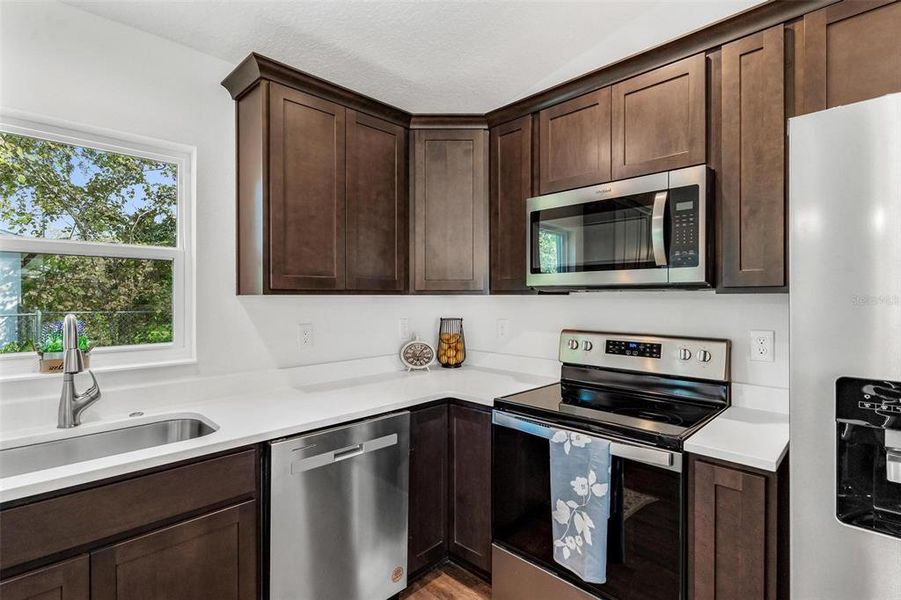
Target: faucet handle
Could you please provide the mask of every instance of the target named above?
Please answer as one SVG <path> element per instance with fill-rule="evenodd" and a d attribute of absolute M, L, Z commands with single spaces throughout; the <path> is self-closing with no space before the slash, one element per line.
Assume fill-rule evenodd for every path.
<path fill-rule="evenodd" d="M 63 349 L 64 353 L 63 362 L 63 372 L 72 374 L 84 371 L 84 362 L 82 353 L 79 348 L 78 337 L 77 320 L 73 313 L 65 315 L 63 326 Z"/>
<path fill-rule="evenodd" d="M 99 384 L 92 370 L 89 369 L 88 372 L 92 379 L 92 385 L 80 396 L 89 397 L 95 399 L 99 398 L 101 394 L 100 391 Z"/>

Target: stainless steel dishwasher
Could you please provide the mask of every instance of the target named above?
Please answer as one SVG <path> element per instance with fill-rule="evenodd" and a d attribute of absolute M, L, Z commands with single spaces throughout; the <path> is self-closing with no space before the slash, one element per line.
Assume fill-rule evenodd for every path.
<path fill-rule="evenodd" d="M 271 454 L 270 513 L 270 600 L 384 600 L 406 588 L 408 512 L 409 412 L 401 412 L 325 431 L 270 443 Z"/>

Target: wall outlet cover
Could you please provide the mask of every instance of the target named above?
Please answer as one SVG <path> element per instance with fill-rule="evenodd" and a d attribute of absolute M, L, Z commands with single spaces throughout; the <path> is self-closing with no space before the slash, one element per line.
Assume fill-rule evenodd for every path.
<path fill-rule="evenodd" d="M 750 360 L 754 362 L 775 362 L 774 349 L 774 331 L 766 330 L 752 330 L 749 332 L 750 340 Z"/>
<path fill-rule="evenodd" d="M 298 325 L 298 344 L 302 352 L 312 349 L 314 345 L 314 332 L 312 323 L 302 323 Z"/>

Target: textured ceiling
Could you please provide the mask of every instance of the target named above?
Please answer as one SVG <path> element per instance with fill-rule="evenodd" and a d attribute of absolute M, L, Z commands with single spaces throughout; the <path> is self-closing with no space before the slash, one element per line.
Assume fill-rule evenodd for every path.
<path fill-rule="evenodd" d="M 166 38 L 236 64 L 252 50 L 414 113 L 483 113 L 756 5 L 761 0 L 676 0 L 567 2 L 377 2 L 167 1 L 103 1 L 65 0 L 69 4 L 95 14 Z"/>

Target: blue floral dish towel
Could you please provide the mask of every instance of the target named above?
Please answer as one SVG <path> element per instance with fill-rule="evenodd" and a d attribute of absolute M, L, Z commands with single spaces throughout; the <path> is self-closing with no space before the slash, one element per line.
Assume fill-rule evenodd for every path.
<path fill-rule="evenodd" d="M 610 445 L 608 441 L 556 428 L 550 440 L 550 468 L 554 554 L 556 562 L 578 575 L 584 581 L 592 583 L 604 583 L 606 579 L 607 545 L 607 528 L 610 506 L 609 484 L 610 476 Z"/>

